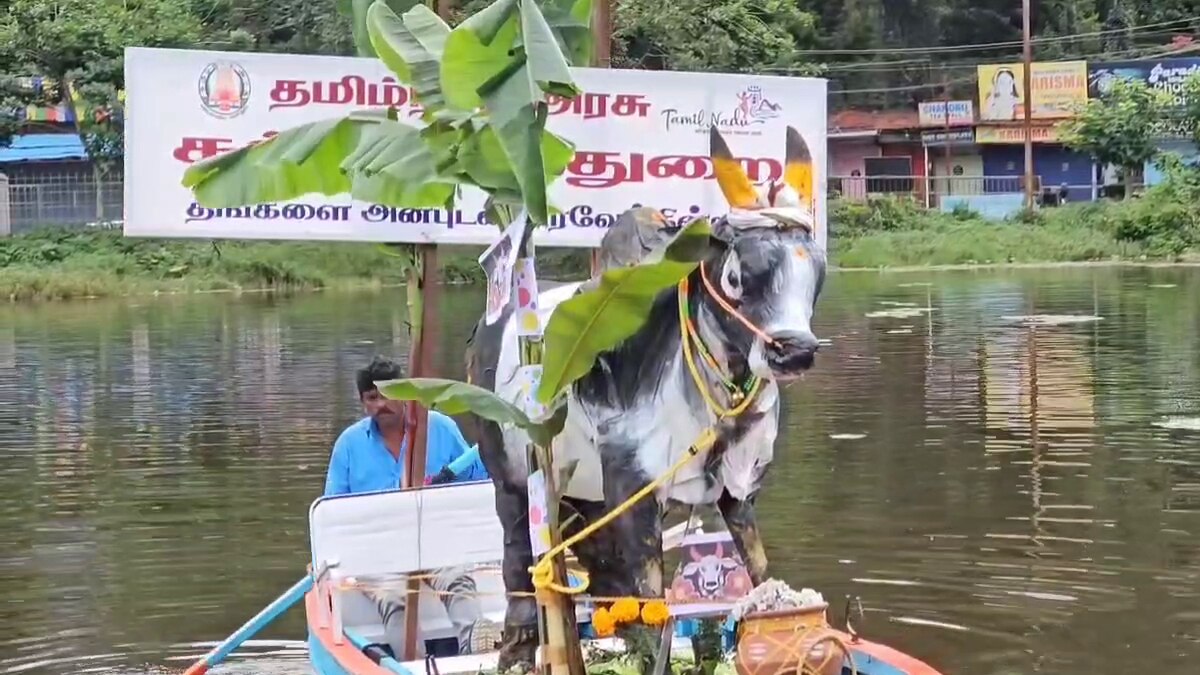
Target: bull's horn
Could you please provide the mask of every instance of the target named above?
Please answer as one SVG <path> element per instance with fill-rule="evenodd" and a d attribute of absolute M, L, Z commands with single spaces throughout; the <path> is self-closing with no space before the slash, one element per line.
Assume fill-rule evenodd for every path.
<path fill-rule="evenodd" d="M 714 168 L 714 173 L 720 188 L 730 207 L 744 209 L 753 208 L 758 205 L 758 196 L 751 181 L 742 166 L 734 157 L 714 124 L 710 128 L 710 155 Z"/>
<path fill-rule="evenodd" d="M 788 126 L 786 133 L 786 160 L 784 174 L 784 182 L 794 189 L 804 203 L 811 207 L 814 199 L 814 171 L 812 155 L 804 139 L 795 128 Z"/>

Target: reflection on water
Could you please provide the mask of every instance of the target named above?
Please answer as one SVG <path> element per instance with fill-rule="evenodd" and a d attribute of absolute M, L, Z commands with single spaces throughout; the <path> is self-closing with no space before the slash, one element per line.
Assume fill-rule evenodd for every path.
<path fill-rule="evenodd" d="M 899 275 L 836 274 L 818 311 L 818 333 L 829 340 L 812 375 L 787 390 L 780 445 L 760 509 L 774 575 L 822 590 L 839 625 L 844 595 L 862 596 L 866 635 L 921 657 L 948 673 L 1180 672 L 1200 654 L 1200 430 L 1184 422 L 1200 416 L 1200 270 L 1115 268 Z M 0 308 L 0 655 L 0 673 L 100 673 L 118 675 L 177 672 L 287 587 L 304 571 L 307 506 L 320 491 L 331 440 L 357 414 L 351 373 L 376 352 L 405 355 L 402 294 L 174 298 Z M 307 674 L 302 614 L 293 610 L 219 672 Z M 471 290 L 447 293 L 440 368 L 444 374 L 460 375 L 462 346 L 483 296 Z M 1011 318 L 1030 315 L 1099 315 L 1103 321 L 1029 325 Z"/>

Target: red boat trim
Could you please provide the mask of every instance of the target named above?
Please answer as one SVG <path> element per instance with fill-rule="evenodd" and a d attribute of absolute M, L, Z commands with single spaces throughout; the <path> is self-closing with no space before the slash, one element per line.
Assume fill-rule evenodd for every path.
<path fill-rule="evenodd" d="M 356 675 L 395 675 L 395 671 L 387 669 L 375 663 L 360 651 L 349 639 L 344 637 L 341 645 L 334 644 L 332 628 L 320 628 L 316 619 L 319 615 L 318 598 L 315 589 L 306 593 L 305 600 L 306 620 L 310 635 L 314 636 L 337 662 L 347 671 Z"/>
<path fill-rule="evenodd" d="M 867 641 L 860 638 L 854 643 L 852 636 L 835 630 L 852 650 L 864 653 L 878 660 L 888 664 L 908 675 L 942 675 L 941 673 L 929 665 L 909 655 L 882 644 Z"/>

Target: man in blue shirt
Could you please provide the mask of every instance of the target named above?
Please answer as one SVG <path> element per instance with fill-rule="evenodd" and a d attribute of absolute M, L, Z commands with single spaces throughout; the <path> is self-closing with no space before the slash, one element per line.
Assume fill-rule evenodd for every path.
<path fill-rule="evenodd" d="M 343 431 L 333 446 L 324 492 L 325 496 L 342 495 L 397 489 L 403 486 L 407 451 L 412 446 L 411 425 L 405 414 L 406 403 L 383 398 L 374 382 L 402 378 L 400 366 L 389 360 L 377 357 L 366 367 L 356 373 L 356 385 L 366 416 Z M 430 586 L 439 593 L 457 633 L 460 653 L 475 653 L 493 650 L 502 635 L 499 625 L 483 617 L 474 591 L 475 583 L 467 566 L 435 570 Z M 454 421 L 442 413 L 429 411 L 424 483 L 488 480 L 489 475 L 479 459 L 477 447 L 469 447 Z M 402 655 L 404 635 L 405 588 L 398 577 L 367 593 L 378 605 L 389 645 L 396 656 Z"/>

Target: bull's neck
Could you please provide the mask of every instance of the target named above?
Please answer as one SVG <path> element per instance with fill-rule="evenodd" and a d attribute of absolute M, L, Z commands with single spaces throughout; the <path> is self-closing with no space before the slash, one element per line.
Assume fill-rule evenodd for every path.
<path fill-rule="evenodd" d="M 746 357 L 733 346 L 718 317 L 718 313 L 726 311 L 713 301 L 704 289 L 694 289 L 689 300 L 696 338 L 690 350 L 696 368 L 701 373 L 710 394 L 725 406 L 736 402 L 734 393 L 730 388 L 745 394 L 751 375 Z M 710 358 L 706 358 L 700 351 L 705 351 Z M 694 387 L 695 382 L 688 379 Z"/>

